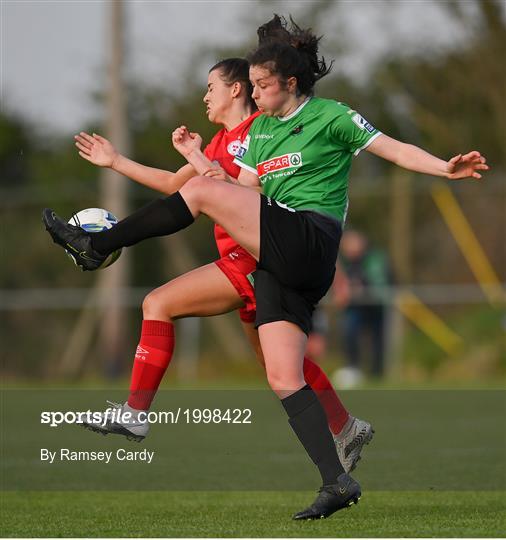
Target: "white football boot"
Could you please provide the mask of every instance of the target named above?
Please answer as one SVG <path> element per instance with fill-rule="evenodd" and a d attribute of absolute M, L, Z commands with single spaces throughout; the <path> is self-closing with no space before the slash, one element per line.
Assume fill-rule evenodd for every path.
<path fill-rule="evenodd" d="M 373 439 L 374 430 L 369 422 L 350 416 L 343 429 L 338 435 L 333 435 L 339 459 L 346 473 L 353 471 L 361 458 L 360 454 L 364 446 L 368 444 Z"/>
<path fill-rule="evenodd" d="M 116 434 L 124 436 L 129 440 L 140 442 L 145 438 L 149 430 L 149 423 L 147 420 L 141 421 L 136 417 L 140 411 L 133 409 L 126 403 L 122 405 L 118 403 L 107 401 L 111 406 L 103 412 L 99 413 L 99 418 L 95 412 L 92 421 L 84 421 L 82 426 L 88 429 L 105 435 L 110 434 Z M 130 418 L 125 418 L 125 413 L 131 413 Z"/>

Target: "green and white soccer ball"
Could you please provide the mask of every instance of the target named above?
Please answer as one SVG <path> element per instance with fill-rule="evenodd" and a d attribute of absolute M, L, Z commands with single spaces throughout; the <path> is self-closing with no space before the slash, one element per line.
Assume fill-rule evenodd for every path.
<path fill-rule="evenodd" d="M 118 219 L 110 212 L 101 208 L 87 208 L 76 213 L 71 217 L 68 223 L 82 228 L 86 231 L 92 233 L 101 232 L 110 229 L 118 223 Z M 115 262 L 119 257 L 122 250 L 118 249 L 109 255 L 107 259 L 101 264 L 100 269 L 106 268 Z"/>

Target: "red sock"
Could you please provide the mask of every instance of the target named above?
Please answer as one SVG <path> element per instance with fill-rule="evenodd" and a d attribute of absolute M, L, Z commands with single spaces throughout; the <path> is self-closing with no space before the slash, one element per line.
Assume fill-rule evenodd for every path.
<path fill-rule="evenodd" d="M 304 377 L 306 382 L 313 390 L 316 394 L 326 414 L 330 430 L 335 435 L 341 432 L 350 415 L 337 395 L 329 380 L 321 368 L 315 363 L 307 357 L 305 357 L 303 367 Z"/>
<path fill-rule="evenodd" d="M 164 321 L 144 320 L 142 324 L 141 338 L 136 351 L 131 378 L 130 393 L 128 399 L 128 405 L 135 409 L 148 410 L 154 397 L 165 372 L 172 358 L 175 340 L 173 324 Z"/>

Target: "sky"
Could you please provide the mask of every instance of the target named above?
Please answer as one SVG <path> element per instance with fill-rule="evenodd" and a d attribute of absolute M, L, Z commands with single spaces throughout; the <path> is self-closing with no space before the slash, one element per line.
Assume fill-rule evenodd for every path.
<path fill-rule="evenodd" d="M 75 132 L 103 114 L 92 95 L 103 90 L 106 79 L 110 1 L 0 0 L 1 33 L 0 54 L 0 94 L 2 111 L 20 113 L 38 128 L 61 134 Z M 302 15 L 315 4 L 307 1 L 154 1 L 125 1 L 126 17 L 127 75 L 132 80 L 152 85 L 164 86 L 176 93 L 182 92 L 180 76 L 192 68 L 190 62 L 197 52 L 202 51 L 201 62 L 196 63 L 195 69 L 205 87 L 206 67 L 218 59 L 213 50 L 217 47 L 242 46 L 253 39 L 257 26 L 269 19 L 274 13 Z M 326 57 L 337 59 L 335 67 L 365 84 L 372 68 L 388 54 L 435 54 L 450 47 L 461 47 L 470 34 L 453 18 L 448 16 L 437 1 L 429 0 L 360 1 L 351 0 L 332 3 L 332 7 L 314 29 L 324 36 L 322 51 Z M 462 2 L 472 11 L 472 2 Z M 297 21 L 304 26 L 304 20 Z"/>

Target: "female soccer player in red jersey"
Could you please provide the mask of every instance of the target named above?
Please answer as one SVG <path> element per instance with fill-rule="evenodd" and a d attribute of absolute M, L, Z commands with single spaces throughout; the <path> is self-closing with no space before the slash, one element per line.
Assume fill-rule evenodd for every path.
<path fill-rule="evenodd" d="M 255 119 L 235 161 L 242 169 L 236 185 L 201 176 L 193 177 L 176 193 L 166 199 L 153 202 L 105 232 L 90 234 L 63 221 L 49 209 L 44 210 L 43 217 L 46 228 L 55 242 L 74 251 L 79 265 L 86 269 L 98 268 L 107 255 L 117 248 L 132 245 L 145 238 L 172 234 L 189 226 L 203 213 L 219 224 L 258 261 L 255 276 L 256 320 L 269 383 L 285 408 L 291 426 L 320 473 L 323 484 L 315 501 L 307 508 L 294 515 L 294 519 L 320 519 L 357 502 L 361 494 L 359 483 L 346 473 L 338 458 L 323 409 L 315 393 L 304 380 L 303 365 L 307 335 L 314 306 L 327 291 L 333 280 L 339 240 L 348 205 L 348 181 L 352 157 L 364 149 L 409 170 L 455 180 L 481 177 L 481 172 L 489 168 L 477 150 L 444 161 L 415 146 L 395 140 L 379 132 L 354 110 L 344 104 L 314 97 L 314 84 L 330 70 L 318 53 L 319 38 L 294 24 L 290 28 L 276 15 L 273 20 L 259 28 L 260 46 L 250 57 L 250 79 L 254 88 L 252 96 L 262 114 Z M 190 134 L 186 131 L 174 142 L 192 159 L 201 160 Z M 262 195 L 249 188 L 263 185 Z"/>
<path fill-rule="evenodd" d="M 257 331 L 254 327 L 256 308 L 252 274 L 256 268 L 256 260 L 230 237 L 222 227 L 215 225 L 215 239 L 221 259 L 183 275 L 152 291 L 143 302 L 143 326 L 132 374 L 130 393 L 126 406 L 130 412 L 148 410 L 172 356 L 174 345 L 173 320 L 189 316 L 210 316 L 238 309 L 244 330 L 260 362 L 264 363 Z M 239 175 L 240 167 L 232 161 L 245 139 L 253 121 L 259 114 L 251 97 L 252 89 L 249 79 L 249 65 L 245 59 L 231 58 L 220 62 L 209 70 L 207 93 L 204 98 L 209 121 L 223 126 L 205 149 L 199 163 L 187 164 L 176 173 L 150 168 L 132 161 L 119 154 L 108 140 L 96 134 L 92 135 L 82 132 L 75 137 L 80 156 L 96 165 L 108 167 L 147 186 L 167 194 L 175 193 L 189 178 L 199 173 L 221 179 L 224 174 L 234 179 Z M 364 444 L 369 443 L 373 432 L 369 423 L 350 416 L 337 396 L 328 379 L 319 366 L 306 357 L 304 361 L 304 378 L 317 394 L 324 408 L 342 463 L 347 471 L 354 468 Z M 104 426 L 99 422 L 88 425 L 93 429 L 116 432 L 137 439 L 145 438 L 149 425 L 146 421 L 127 426 Z M 192 133 L 193 144 L 200 153 L 201 137 Z"/>

